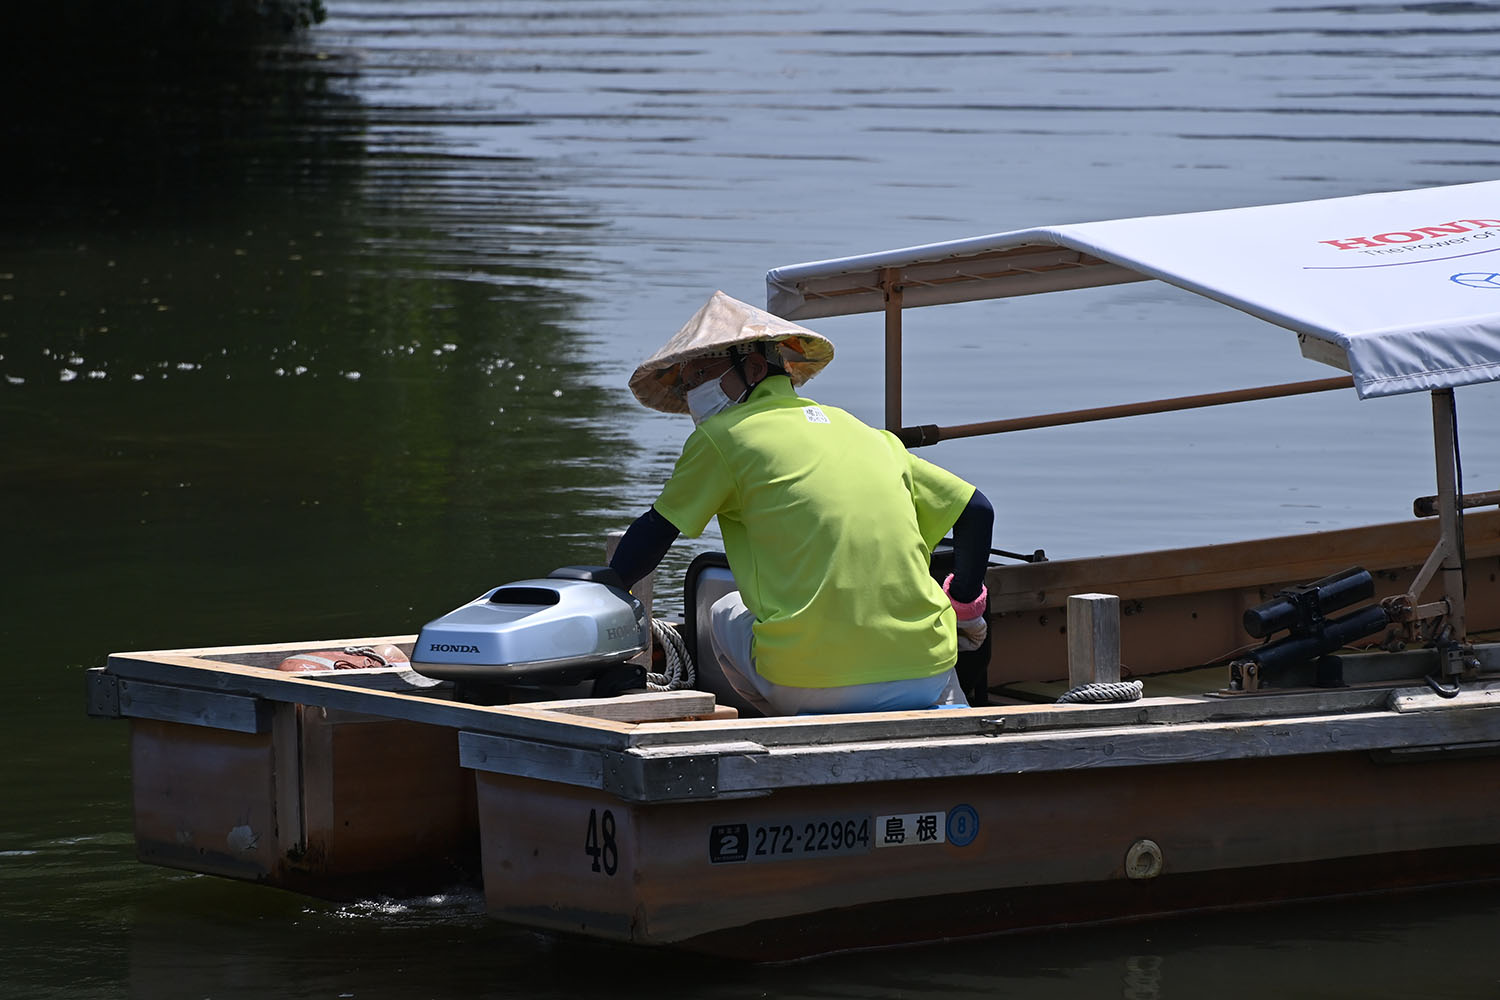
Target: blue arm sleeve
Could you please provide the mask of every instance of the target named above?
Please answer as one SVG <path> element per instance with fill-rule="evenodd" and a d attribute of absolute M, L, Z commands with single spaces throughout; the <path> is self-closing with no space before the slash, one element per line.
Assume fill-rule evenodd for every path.
<path fill-rule="evenodd" d="M 621 578 L 627 589 L 656 568 L 670 546 L 679 534 L 678 528 L 652 507 L 634 521 L 621 540 L 610 561 L 610 566 Z"/>
<path fill-rule="evenodd" d="M 949 589 L 951 596 L 960 601 L 973 601 L 983 587 L 991 543 L 994 512 L 989 500 L 976 488 L 973 495 L 953 525 L 952 532 L 954 551 L 954 577 Z"/>

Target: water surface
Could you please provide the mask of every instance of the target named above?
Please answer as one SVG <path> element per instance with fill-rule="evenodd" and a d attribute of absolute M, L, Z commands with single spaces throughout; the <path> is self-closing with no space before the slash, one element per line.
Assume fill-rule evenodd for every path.
<path fill-rule="evenodd" d="M 1495 4 L 967 3 L 911 8 L 844 1 L 738 9 L 691 2 L 332 0 L 328 22 L 290 43 L 193 45 L 45 37 L 10 64 L 13 100 L 0 175 L 0 518 L 6 526 L 1 628 L 11 692 L 0 712 L 0 967 L 8 995 L 34 997 L 821 996 L 1494 996 L 1498 985 L 1482 942 L 1500 917 L 1493 891 L 1462 891 L 904 951 L 744 971 L 555 941 L 488 922 L 471 893 L 337 906 L 134 863 L 124 725 L 82 718 L 82 672 L 114 650 L 403 633 L 495 584 L 598 557 L 603 536 L 649 505 L 688 427 L 635 406 L 623 378 L 717 289 L 759 303 L 768 267 L 1029 226 L 1208 209 L 1488 179 L 1497 175 Z M 1074 557 L 1399 519 L 1432 487 L 1428 401 L 1420 397 L 1360 402 L 1344 393 L 943 444 L 928 451 L 997 501 L 996 545 Z M 962 422 L 1330 375 L 1298 355 L 1292 335 L 1159 285 L 1141 284 L 909 314 L 905 360 L 907 422 Z M 837 343 L 838 359 L 808 393 L 879 422 L 880 320 L 853 316 L 814 324 Z M 1495 390 L 1458 391 L 1467 487 L 1496 479 Z"/>

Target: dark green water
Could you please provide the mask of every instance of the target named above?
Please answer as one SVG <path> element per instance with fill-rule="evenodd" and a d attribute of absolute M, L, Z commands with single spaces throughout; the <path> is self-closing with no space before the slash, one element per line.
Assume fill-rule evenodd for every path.
<path fill-rule="evenodd" d="M 328 23 L 291 42 L 170 44 L 136 38 L 11 40 L 0 210 L 0 646 L 7 692 L 0 718 L 0 996 L 8 997 L 1167 996 L 1489 997 L 1500 993 L 1486 944 L 1500 925 L 1500 896 L 1474 889 L 822 960 L 774 969 L 732 969 L 554 941 L 491 923 L 472 894 L 339 906 L 136 864 L 131 841 L 124 725 L 83 717 L 83 672 L 112 651 L 407 632 L 492 585 L 599 557 L 602 537 L 647 505 L 686 428 L 634 407 L 623 376 L 717 287 L 754 302 L 767 266 L 1029 225 L 1483 179 L 1496 175 L 1494 40 L 1500 29 L 1493 5 L 947 8 L 916 13 L 833 3 L 748 14 L 708 5 L 644 2 L 469 3 L 333 2 Z M 956 445 L 937 455 L 1002 500 L 997 545 L 1077 555 L 1390 518 L 1431 485 L 1424 400 L 1361 404 L 1299 401 L 1284 418 L 1256 410 L 1105 432 Z M 1158 290 L 1129 287 L 1091 294 L 1083 315 L 1048 332 L 1040 305 L 1009 303 L 1001 314 L 1013 348 L 998 362 L 975 363 L 989 320 L 914 321 L 908 390 L 914 414 L 974 419 L 1100 403 L 1060 370 L 1094 365 L 1117 401 L 1322 375 L 1282 339 L 1263 347 L 1245 324 Z M 878 332 L 836 321 L 840 361 L 815 387 L 821 397 L 878 418 Z M 1460 392 L 1471 484 L 1495 476 L 1494 391 Z M 1246 483 L 1245 468 L 1291 470 L 1291 486 Z"/>

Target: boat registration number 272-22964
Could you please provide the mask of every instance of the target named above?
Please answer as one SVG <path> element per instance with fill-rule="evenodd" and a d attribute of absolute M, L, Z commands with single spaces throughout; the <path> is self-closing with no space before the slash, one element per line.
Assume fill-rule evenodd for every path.
<path fill-rule="evenodd" d="M 872 817 L 835 817 L 750 824 L 722 824 L 711 826 L 709 833 L 709 858 L 712 863 L 786 859 L 868 852 L 872 846 Z"/>
<path fill-rule="evenodd" d="M 715 824 L 709 828 L 709 861 L 714 864 L 799 859 L 827 856 L 863 854 L 875 848 L 944 843 L 947 839 L 947 815 L 943 811 L 877 816 L 872 815 L 812 818 L 760 823 Z"/>

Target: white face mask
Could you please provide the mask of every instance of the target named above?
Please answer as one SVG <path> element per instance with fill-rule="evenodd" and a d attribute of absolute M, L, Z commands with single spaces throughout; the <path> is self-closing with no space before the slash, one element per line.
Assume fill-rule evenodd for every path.
<path fill-rule="evenodd" d="M 730 399 L 721 386 L 722 378 L 702 383 L 685 393 L 684 399 L 695 425 L 701 424 L 705 420 L 732 405 L 736 405 L 739 401 Z"/>

